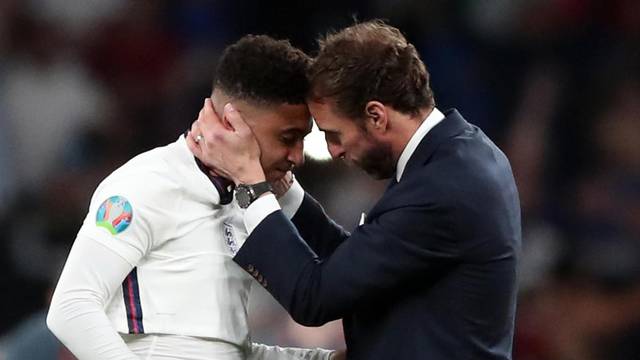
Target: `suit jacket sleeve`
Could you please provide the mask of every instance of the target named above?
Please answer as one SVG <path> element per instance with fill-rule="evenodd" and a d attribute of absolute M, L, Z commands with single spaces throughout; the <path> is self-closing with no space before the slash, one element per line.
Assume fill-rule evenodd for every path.
<path fill-rule="evenodd" d="M 309 326 L 317 326 L 342 317 L 370 298 L 399 288 L 417 274 L 433 271 L 455 260 L 459 250 L 451 238 L 451 227 L 437 215 L 443 210 L 435 205 L 399 207 L 381 214 L 370 222 L 357 228 L 346 242 L 341 241 L 344 233 L 326 228 L 326 224 L 315 226 L 310 222 L 304 233 L 327 242 L 341 242 L 330 256 L 322 260 L 310 249 L 294 226 L 281 211 L 276 211 L 263 220 L 253 231 L 234 259 L 242 267 L 265 279 L 267 289 L 291 315 L 299 323 Z"/>
<path fill-rule="evenodd" d="M 316 254 L 321 259 L 330 256 L 333 252 L 350 234 L 329 218 L 320 204 L 312 197 L 309 194 L 305 193 L 303 202 L 298 210 L 292 220 L 298 230 L 300 235 Z"/>

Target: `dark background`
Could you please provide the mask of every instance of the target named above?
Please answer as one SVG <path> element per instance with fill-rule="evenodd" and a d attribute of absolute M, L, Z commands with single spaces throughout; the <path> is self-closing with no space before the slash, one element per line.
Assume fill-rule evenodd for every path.
<path fill-rule="evenodd" d="M 220 50 L 246 33 L 264 33 L 285 39 L 313 54 L 317 35 L 362 20 L 381 18 L 400 28 L 418 49 L 432 76 L 432 84 L 440 110 L 456 107 L 469 121 L 479 125 L 510 157 L 521 194 L 523 218 L 523 253 L 515 346 L 517 360 L 634 359 L 640 354 L 640 25 L 640 2 L 633 0 L 525 0 L 409 1 L 405 0 L 341 1 L 246 1 L 4 0 L 0 1 L 0 262 L 0 359 L 60 359 L 68 357 L 49 337 L 43 316 L 51 289 L 88 207 L 90 195 L 100 180 L 135 154 L 173 141 L 193 121 L 210 89 L 212 71 Z M 305 187 L 326 205 L 327 211 L 348 228 L 354 228 L 360 214 L 372 205 L 384 186 L 341 164 L 309 161 L 297 176 Z M 316 330 L 295 326 L 278 305 L 256 285 L 252 300 L 253 336 L 256 341 L 289 345 L 343 347 L 339 322 Z"/>

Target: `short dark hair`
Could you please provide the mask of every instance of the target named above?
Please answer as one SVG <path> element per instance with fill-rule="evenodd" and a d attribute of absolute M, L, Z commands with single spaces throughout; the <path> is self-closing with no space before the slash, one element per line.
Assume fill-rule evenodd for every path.
<path fill-rule="evenodd" d="M 275 39 L 265 35 L 246 35 L 223 51 L 215 71 L 213 89 L 219 89 L 234 98 L 262 103 L 278 104 L 282 103 L 301 104 L 305 102 L 309 87 L 309 83 L 306 76 L 311 60 L 304 52 L 292 46 L 289 41 Z"/>
<path fill-rule="evenodd" d="M 435 106 L 432 90 L 429 85 L 429 74 L 413 45 L 409 43 L 399 30 L 379 20 L 374 20 L 355 24 L 335 33 L 331 33 L 319 39 L 319 52 L 310 69 L 309 76 L 311 84 L 310 95 L 311 99 L 330 98 L 335 101 L 337 111 L 352 118 L 360 119 L 364 117 L 365 106 L 368 101 L 376 100 L 391 106 L 396 110 L 406 114 L 416 115 L 424 109 Z"/>

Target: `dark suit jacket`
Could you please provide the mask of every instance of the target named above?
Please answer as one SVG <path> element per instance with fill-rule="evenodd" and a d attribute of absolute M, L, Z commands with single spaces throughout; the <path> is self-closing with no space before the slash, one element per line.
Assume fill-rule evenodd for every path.
<path fill-rule="evenodd" d="M 342 317 L 349 359 L 442 359 L 511 359 L 516 303 L 516 273 L 521 235 L 519 198 L 509 163 L 505 156 L 481 130 L 465 121 L 456 110 L 446 111 L 446 118 L 426 135 L 410 158 L 400 182 L 395 185 L 395 179 L 368 215 L 366 222 L 349 234 L 329 219 L 317 202 L 307 195 L 291 223 L 280 210 L 270 214 L 251 234 L 233 260 L 257 277 L 297 322 L 313 327 Z"/>

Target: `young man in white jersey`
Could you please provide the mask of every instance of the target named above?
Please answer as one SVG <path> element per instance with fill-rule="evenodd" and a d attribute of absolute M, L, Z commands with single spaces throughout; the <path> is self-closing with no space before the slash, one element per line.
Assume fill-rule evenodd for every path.
<path fill-rule="evenodd" d="M 252 278 L 232 261 L 234 245 L 247 236 L 243 223 L 243 211 L 231 197 L 232 188 L 195 159 L 181 136 L 177 141 L 137 156 L 108 176 L 97 188 L 92 198 L 88 214 L 76 238 L 55 291 L 47 319 L 48 328 L 80 359 L 181 359 L 185 360 L 208 359 L 229 360 L 252 359 L 332 359 L 333 353 L 327 350 L 270 347 L 251 342 L 247 321 L 247 304 Z M 290 169 L 303 163 L 303 138 L 311 130 L 311 119 L 305 101 L 308 84 L 305 73 L 311 59 L 285 41 L 277 41 L 265 36 L 246 36 L 225 50 L 217 67 L 213 93 L 213 106 L 221 114 L 225 103 L 232 101 L 250 125 L 263 151 L 260 160 L 270 182 L 278 183 Z M 291 208 L 290 217 L 299 205 L 284 197 L 280 199 L 283 209 Z M 211 241 L 211 233 L 219 235 L 225 241 Z M 258 277 L 263 286 L 269 285 Z M 212 181 L 217 190 L 212 192 Z"/>

